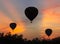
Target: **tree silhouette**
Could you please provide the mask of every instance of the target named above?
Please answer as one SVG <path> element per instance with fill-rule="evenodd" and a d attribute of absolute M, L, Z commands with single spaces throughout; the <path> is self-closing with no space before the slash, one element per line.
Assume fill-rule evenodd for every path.
<path fill-rule="evenodd" d="M 0 33 L 0 44 L 60 44 L 60 37 L 50 40 L 44 40 L 46 39 L 41 40 L 37 38 L 33 38 L 32 40 L 27 40 L 25 37 L 23 40 L 23 35 L 22 34 L 20 35 L 16 35 L 18 34 L 11 35 L 10 31 L 9 33 L 7 33 L 4 37 L 4 33 Z"/>

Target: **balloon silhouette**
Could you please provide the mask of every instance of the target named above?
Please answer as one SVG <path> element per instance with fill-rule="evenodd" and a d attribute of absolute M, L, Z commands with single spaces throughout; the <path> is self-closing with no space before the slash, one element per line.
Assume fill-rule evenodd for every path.
<path fill-rule="evenodd" d="M 49 36 L 52 34 L 52 29 L 46 29 L 45 33 Z"/>
<path fill-rule="evenodd" d="M 25 9 L 25 13 L 26 17 L 31 21 L 32 24 L 33 19 L 35 19 L 38 14 L 38 9 L 34 7 L 28 7 Z"/>
<path fill-rule="evenodd" d="M 12 28 L 13 31 L 16 27 L 16 23 L 10 23 L 10 27 Z"/>

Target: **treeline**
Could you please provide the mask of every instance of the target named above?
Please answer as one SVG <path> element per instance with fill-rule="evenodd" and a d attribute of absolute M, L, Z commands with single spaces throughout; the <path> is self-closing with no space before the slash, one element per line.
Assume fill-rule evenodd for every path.
<path fill-rule="evenodd" d="M 6 35 L 3 34 L 5 33 L 0 33 L 0 44 L 60 44 L 60 37 L 50 40 L 41 40 L 37 38 L 31 40 L 27 40 L 25 37 L 23 40 L 23 35 L 16 35 L 18 34 L 12 35 L 9 33 Z"/>

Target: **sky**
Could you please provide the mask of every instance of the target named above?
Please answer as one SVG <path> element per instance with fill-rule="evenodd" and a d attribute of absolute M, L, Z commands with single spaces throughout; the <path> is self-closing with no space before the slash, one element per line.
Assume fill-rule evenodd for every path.
<path fill-rule="evenodd" d="M 42 38 L 46 38 L 47 40 L 48 37 L 45 33 L 45 29 L 50 28 L 54 31 L 53 32 L 51 36 L 50 37 L 51 39 L 57 37 L 59 37 L 60 36 L 59 32 L 60 34 L 60 0 L 0 0 L 0 32 L 2 32 L 6 33 L 11 32 L 13 34 L 23 34 L 24 38 L 31 39 L 36 37 L 44 39 Z M 32 7 L 30 6 L 35 7 L 37 8 L 39 12 L 38 11 L 38 16 L 34 19 L 32 23 L 30 23 L 30 20 L 26 17 L 24 12 L 27 7 Z M 10 23 L 14 22 L 17 24 L 17 28 L 16 26 L 15 30 L 12 30 L 9 25 Z"/>

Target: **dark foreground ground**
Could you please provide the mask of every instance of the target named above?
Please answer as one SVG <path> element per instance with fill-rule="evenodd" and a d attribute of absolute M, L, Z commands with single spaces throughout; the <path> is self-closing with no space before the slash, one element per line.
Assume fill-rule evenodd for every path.
<path fill-rule="evenodd" d="M 27 38 L 23 39 L 23 35 L 19 35 L 19 37 L 17 34 L 13 35 L 12 36 L 9 32 L 8 34 L 4 36 L 4 33 L 0 33 L 0 44 L 60 44 L 60 37 L 50 40 L 42 40 L 41 42 L 41 40 L 37 38 L 30 40 L 25 39 Z"/>

